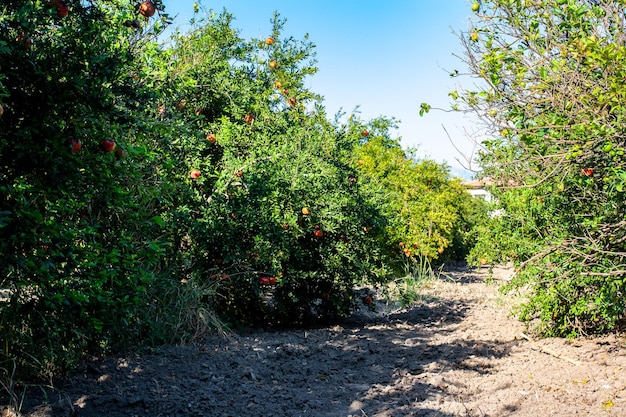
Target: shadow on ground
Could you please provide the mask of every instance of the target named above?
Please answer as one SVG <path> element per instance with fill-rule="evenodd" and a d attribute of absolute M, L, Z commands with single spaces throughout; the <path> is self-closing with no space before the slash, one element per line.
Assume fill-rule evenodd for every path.
<path fill-rule="evenodd" d="M 114 358 L 86 365 L 80 374 L 43 396 L 41 391 L 29 391 L 21 415 L 34 417 L 69 416 L 338 416 L 452 416 L 427 405 L 444 399 L 449 385 L 440 375 L 444 370 L 455 368 L 481 374 L 490 373 L 489 360 L 507 355 L 511 344 L 500 342 L 488 343 L 470 338 L 448 338 L 464 320 L 470 306 L 461 301 L 437 300 L 401 312 L 364 319 L 357 316 L 340 326 L 304 331 L 253 331 L 225 338 L 216 336 L 197 346 L 168 347 L 158 354 L 139 357 Z"/>

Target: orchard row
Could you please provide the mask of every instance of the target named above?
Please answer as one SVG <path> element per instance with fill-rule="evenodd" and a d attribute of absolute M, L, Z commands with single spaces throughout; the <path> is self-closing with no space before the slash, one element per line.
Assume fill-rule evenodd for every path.
<path fill-rule="evenodd" d="M 3 351 L 0 362 L 17 364 L 20 375 L 49 376 L 69 369 L 85 356 L 134 346 L 194 340 L 221 325 L 300 326 L 341 320 L 372 298 L 355 296 L 355 284 L 382 284 L 399 276 L 417 260 L 463 259 L 475 240 L 473 228 L 483 210 L 441 164 L 426 160 L 419 161 L 394 138 L 394 119 L 361 120 L 358 115 L 327 115 L 320 96 L 305 87 L 315 72 L 312 42 L 283 35 L 285 20 L 273 15 L 266 35 L 259 39 L 240 39 L 228 14 L 195 15 L 195 25 L 161 44 L 157 36 L 171 22 L 160 0 L 135 3 L 122 0 L 27 2 L 9 0 L 0 19 L 0 217 L 1 288 L 11 296 L 0 304 Z"/>

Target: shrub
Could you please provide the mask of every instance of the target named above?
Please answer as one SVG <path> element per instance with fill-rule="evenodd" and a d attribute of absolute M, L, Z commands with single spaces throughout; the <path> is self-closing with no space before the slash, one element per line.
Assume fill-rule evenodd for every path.
<path fill-rule="evenodd" d="M 138 314 L 145 304 L 146 289 L 166 260 L 170 242 L 163 238 L 157 188 L 149 185 L 155 178 L 137 121 L 144 120 L 143 107 L 153 94 L 137 77 L 136 56 L 142 39 L 123 24 L 126 19 L 135 18 L 136 10 L 119 2 L 91 2 L 69 1 L 69 15 L 58 15 L 54 2 L 5 2 L 0 20 L 0 94 L 5 114 L 0 119 L 0 202 L 2 239 L 0 243 L 0 274 L 7 297 L 0 305 L 0 325 L 3 343 L 2 362 L 17 362 L 20 375 L 51 376 L 72 366 L 87 352 L 98 353 L 129 344 L 143 335 L 146 327 Z"/>
<path fill-rule="evenodd" d="M 359 161 L 358 170 L 363 176 L 363 182 L 370 188 L 386 195 L 385 215 L 391 221 L 388 226 L 389 242 L 385 242 L 388 251 L 401 259 L 405 257 L 425 257 L 429 261 L 462 260 L 470 245 L 468 232 L 481 215 L 472 214 L 481 210 L 474 208 L 481 203 L 475 202 L 458 179 L 451 178 L 447 166 L 428 159 L 417 160 L 413 150 L 403 150 L 398 139 L 390 137 L 390 129 L 395 126 L 392 120 L 379 119 L 370 122 L 367 138 L 363 138 L 356 154 Z M 364 128 L 360 126 L 356 126 L 357 131 Z"/>
<path fill-rule="evenodd" d="M 170 215 L 177 222 L 185 216 L 189 241 L 189 255 L 194 264 L 193 279 L 216 282 L 217 287 L 216 308 L 229 323 L 276 325 L 310 324 L 345 317 L 351 312 L 353 284 L 369 277 L 385 278 L 386 272 L 376 244 L 384 229 L 385 217 L 362 196 L 355 170 L 349 160 L 357 141 L 329 123 L 316 95 L 304 89 L 304 78 L 316 70 L 311 66 L 312 44 L 280 36 L 284 21 L 275 14 L 271 33 L 276 42 L 269 46 L 262 40 L 241 41 L 230 27 L 230 16 L 223 14 L 184 35 L 177 35 L 176 43 L 159 67 L 170 67 L 177 76 L 176 101 L 185 100 L 185 107 L 167 116 L 171 124 L 181 117 L 194 119 L 196 132 L 178 130 L 177 140 L 171 144 L 171 152 L 187 164 L 182 173 L 196 167 L 202 174 L 193 181 L 194 193 L 188 195 Z M 281 63 L 276 69 L 266 65 L 272 60 Z M 214 135 L 213 143 L 204 139 L 207 132 Z M 173 83 L 165 79 L 164 88 Z"/>
<path fill-rule="evenodd" d="M 519 270 L 510 288 L 530 287 L 530 295 L 520 314 L 524 320 L 538 322 L 537 331 L 547 335 L 576 335 L 617 330 L 625 325 L 624 222 L 623 218 L 625 179 L 623 124 L 623 90 L 621 81 L 624 68 L 623 29 L 612 22 L 623 21 L 621 6 L 615 3 L 588 1 L 549 1 L 517 2 L 490 0 L 483 3 L 471 30 L 482 35 L 477 39 L 464 37 L 470 71 L 483 81 L 475 91 L 465 91 L 461 98 L 468 108 L 482 114 L 490 128 L 490 138 L 482 142 L 481 164 L 499 189 L 499 198 L 505 213 L 495 230 L 481 246 L 497 248 L 500 254 L 516 255 Z"/>

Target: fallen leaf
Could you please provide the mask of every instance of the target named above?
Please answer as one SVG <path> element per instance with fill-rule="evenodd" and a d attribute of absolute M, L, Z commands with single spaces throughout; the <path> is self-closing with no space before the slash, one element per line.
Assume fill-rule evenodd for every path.
<path fill-rule="evenodd" d="M 614 403 L 611 401 L 603 401 L 602 403 L 602 407 L 605 408 L 609 408 L 614 406 Z"/>

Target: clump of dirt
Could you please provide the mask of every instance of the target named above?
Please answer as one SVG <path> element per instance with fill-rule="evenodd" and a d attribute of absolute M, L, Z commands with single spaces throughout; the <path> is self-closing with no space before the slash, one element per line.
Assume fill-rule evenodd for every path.
<path fill-rule="evenodd" d="M 381 299 L 376 299 L 377 313 L 364 308 L 343 324 L 320 329 L 281 331 L 252 331 L 226 336 L 212 336 L 196 346 L 168 346 L 155 355 L 117 357 L 86 365 L 79 374 L 42 396 L 42 390 L 28 392 L 20 415 L 34 417 L 57 416 L 334 416 L 507 416 L 526 417 L 549 416 L 626 416 L 626 339 L 618 336 L 572 340 L 554 339 L 531 340 L 525 338 L 523 325 L 509 315 L 511 299 L 500 294 L 497 283 L 508 278 L 512 271 L 507 268 L 447 271 L 425 288 L 421 302 L 408 309 L 392 309 Z"/>

